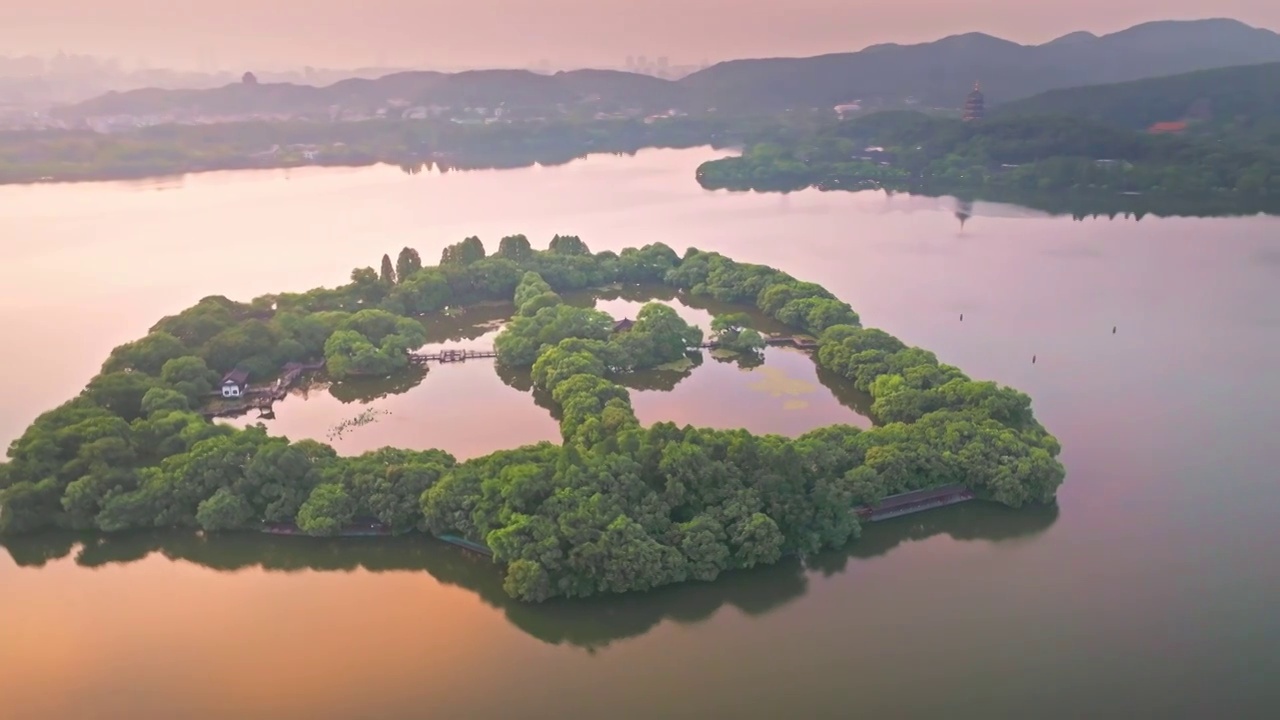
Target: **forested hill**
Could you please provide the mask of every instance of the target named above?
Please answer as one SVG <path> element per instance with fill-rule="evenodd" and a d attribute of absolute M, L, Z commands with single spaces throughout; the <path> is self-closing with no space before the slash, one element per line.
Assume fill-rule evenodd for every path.
<path fill-rule="evenodd" d="M 922 45 L 878 45 L 859 52 L 800 59 L 745 60 L 722 63 L 683 79 L 682 85 L 721 108 L 772 107 L 826 107 L 850 101 L 894 100 L 912 96 L 925 106 L 959 107 L 975 81 L 980 81 L 989 103 L 1005 102 L 1057 88 L 1124 81 L 1218 67 L 1280 61 L 1280 35 L 1230 20 L 1149 23 L 1101 37 L 1079 31 L 1040 46 L 1025 46 L 979 33 L 955 36 Z"/>
<path fill-rule="evenodd" d="M 632 106 L 659 111 L 688 104 L 685 92 L 678 83 L 638 74 L 604 70 L 583 70 L 545 75 L 523 70 L 480 70 L 449 74 L 436 72 L 404 72 L 373 79 L 349 79 L 324 87 L 279 83 L 239 83 L 212 89 L 190 90 L 144 89 L 106 95 L 53 111 L 55 115 L 67 119 L 121 115 L 187 114 L 234 115 L 251 113 L 328 116 L 334 107 L 372 113 L 400 100 L 412 104 L 472 107 L 548 108 L 591 100 L 597 107 Z"/>
<path fill-rule="evenodd" d="M 1246 131 L 1268 125 L 1280 131 L 1280 62 L 1260 65 L 1230 67 L 1122 83 L 1055 90 L 1002 106 L 993 114 L 1000 117 L 1034 116 L 1051 114 L 1072 116 L 1137 130 L 1148 128 L 1155 123 L 1185 120 L 1215 129 Z"/>
<path fill-rule="evenodd" d="M 411 105 L 498 108 L 540 116 L 550 113 L 683 110 L 700 113 L 711 108 L 728 112 L 774 112 L 790 108 L 827 108 L 857 100 L 870 107 L 913 103 L 923 107 L 959 108 L 975 81 L 980 81 L 991 105 L 1027 97 L 1052 89 L 1132 80 L 1206 69 L 1280 61 L 1280 34 L 1229 20 L 1148 23 L 1105 36 L 1076 31 L 1044 45 L 1027 46 L 975 32 L 917 45 L 878 45 L 856 52 L 811 57 L 738 60 L 721 63 L 677 81 L 615 71 L 586 70 L 545 75 L 525 71 L 499 70 L 457 73 L 403 72 L 373 80 L 350 79 L 324 88 L 285 84 L 240 84 L 206 90 L 142 90 L 110 94 L 56 111 L 67 120 L 104 116 L 174 114 L 233 115 L 249 113 L 328 116 L 334 108 L 371 113 L 402 101 Z"/>

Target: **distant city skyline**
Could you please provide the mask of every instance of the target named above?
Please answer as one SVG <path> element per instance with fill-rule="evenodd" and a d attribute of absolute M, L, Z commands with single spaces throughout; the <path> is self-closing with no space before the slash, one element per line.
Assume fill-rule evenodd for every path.
<path fill-rule="evenodd" d="M 240 63 L 232 64 L 221 62 L 216 55 L 198 53 L 196 62 L 188 65 L 169 65 L 143 57 L 133 57 L 70 52 L 60 49 L 55 51 L 18 53 L 0 51 L 0 69 L 7 63 L 35 60 L 43 62 L 48 70 L 58 67 L 86 69 L 94 64 L 127 72 L 145 70 L 172 70 L 176 72 L 231 73 L 239 74 L 247 70 L 257 72 L 295 73 L 310 70 L 321 72 L 373 69 L 399 69 L 411 67 L 444 71 L 458 71 L 477 68 L 522 68 L 555 70 L 581 66 L 563 65 L 546 58 L 529 59 L 525 62 L 511 65 L 420 65 L 390 63 L 384 58 L 361 64 L 336 65 L 308 64 L 279 65 L 262 67 Z M 597 66 L 621 69 L 674 69 L 700 67 L 713 62 L 707 58 L 693 59 L 675 58 L 635 54 L 617 57 L 613 63 L 604 63 Z"/>
<path fill-rule="evenodd" d="M 1078 29 L 1104 34 L 1152 20 L 1228 17 L 1261 27 L 1280 29 L 1280 3 L 1264 0 L 1064 0 L 1027 3 L 1017 0 L 970 0 L 946 4 L 930 0 L 770 0 L 473 0 L 462 5 L 448 0 L 216 0 L 39 0 L 7 0 L 0 40 L 4 55 L 78 53 L 119 58 L 127 67 L 144 58 L 150 65 L 186 69 L 282 69 L 309 66 L 332 68 L 379 66 L 451 68 L 474 67 L 525 67 L 545 62 L 552 67 L 623 67 L 627 56 L 666 57 L 673 66 L 746 57 L 799 56 L 851 51 L 883 42 L 916 43 L 976 30 L 1026 44 L 1037 44 Z"/>

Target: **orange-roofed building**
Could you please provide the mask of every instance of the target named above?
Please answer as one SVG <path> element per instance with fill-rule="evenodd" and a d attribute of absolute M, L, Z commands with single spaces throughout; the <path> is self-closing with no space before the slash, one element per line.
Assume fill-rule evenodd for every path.
<path fill-rule="evenodd" d="M 1159 122 L 1152 125 L 1147 131 L 1152 134 L 1178 134 L 1187 130 L 1188 124 L 1182 121 L 1175 121 L 1173 122 Z"/>

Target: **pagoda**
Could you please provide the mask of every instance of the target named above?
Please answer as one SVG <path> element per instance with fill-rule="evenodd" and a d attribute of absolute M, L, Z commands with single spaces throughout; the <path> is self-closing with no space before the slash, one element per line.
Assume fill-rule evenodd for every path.
<path fill-rule="evenodd" d="M 985 118 L 985 101 L 984 96 L 980 89 L 980 84 L 975 82 L 973 91 L 967 96 L 964 108 L 963 120 L 966 122 L 979 121 Z"/>

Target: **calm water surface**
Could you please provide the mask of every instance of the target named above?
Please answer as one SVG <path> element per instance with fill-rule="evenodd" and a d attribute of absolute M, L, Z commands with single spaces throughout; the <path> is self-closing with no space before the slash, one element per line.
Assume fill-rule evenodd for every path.
<path fill-rule="evenodd" d="M 1271 218 L 1075 221 L 979 202 L 962 230 L 951 201 L 871 194 L 736 195 L 704 192 L 692 181 L 692 168 L 713 153 L 697 150 L 595 158 L 560 168 L 412 176 L 388 168 L 218 174 L 154 183 L 0 188 L 0 330 L 8 340 L 0 357 L 0 441 L 13 439 L 35 415 L 77 392 L 113 346 L 142 335 L 153 321 L 214 293 L 236 298 L 342 282 L 351 268 L 412 244 L 427 257 L 471 233 L 490 241 L 520 231 L 541 243 L 557 232 L 579 234 L 597 251 L 655 242 L 717 250 L 821 283 L 854 305 L 864 318 L 978 376 L 1029 391 L 1041 420 L 1062 440 L 1068 475 L 1056 508 L 1019 512 L 972 504 L 873 526 L 847 551 L 635 597 L 529 607 L 507 601 L 493 566 L 420 539 L 349 541 L 156 534 L 112 538 L 48 536 L 11 541 L 0 555 L 0 686 L 5 718 L 735 717 L 1275 717 L 1280 711 L 1279 445 L 1280 343 L 1280 221 Z M 392 413 L 338 441 L 343 453 L 388 444 L 440 447 L 465 457 L 556 436 L 555 424 L 516 377 L 499 377 L 491 364 L 466 363 L 380 386 L 324 386 L 280 404 L 272 431 L 323 438 L 329 427 L 372 406 Z M 855 422 L 857 402 L 818 374 L 803 354 L 777 350 L 751 370 L 707 358 L 671 391 L 632 390 L 639 417 L 794 434 L 831 421 Z M 444 332 L 449 346 L 489 344 L 491 327 Z M 635 310 L 633 299 L 603 299 L 599 306 L 618 316 Z"/>

